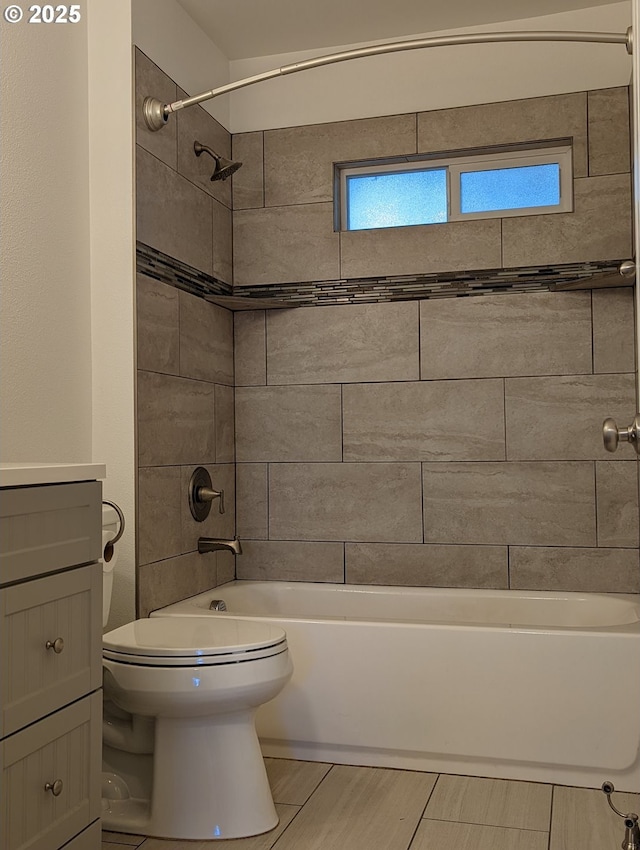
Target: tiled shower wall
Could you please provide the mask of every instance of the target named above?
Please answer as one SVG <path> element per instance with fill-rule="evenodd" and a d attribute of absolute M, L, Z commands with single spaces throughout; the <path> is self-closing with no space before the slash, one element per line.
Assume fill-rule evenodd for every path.
<path fill-rule="evenodd" d="M 235 356 L 237 529 L 245 550 L 236 561 L 237 577 L 485 587 L 562 588 L 626 592 L 639 590 L 637 466 L 627 445 L 614 456 L 603 453 L 599 427 L 607 414 L 626 424 L 635 409 L 631 289 L 565 293 L 516 293 L 466 298 L 231 313 L 152 278 L 138 277 L 139 601 L 140 614 L 226 580 L 234 574 L 232 556 L 198 556 L 195 551 L 197 535 L 233 535 L 233 510 L 198 527 L 187 512 L 186 485 L 194 465 L 207 465 L 233 506 L 233 350 Z M 626 88 L 234 136 L 233 155 L 245 163 L 229 182 L 210 183 L 211 159 L 192 155 L 195 139 L 229 156 L 230 135 L 199 106 L 180 111 L 158 135 L 138 125 L 138 240 L 219 281 L 241 286 L 326 280 L 628 258 L 631 254 L 628 100 Z M 574 138 L 575 213 L 342 234 L 333 231 L 333 161 L 566 137 Z M 177 86 L 142 54 L 137 55 L 137 100 L 149 93 L 168 102 L 182 95 Z M 233 187 L 234 252 L 232 264 L 230 182 Z"/>
<path fill-rule="evenodd" d="M 234 555 L 223 552 L 200 555 L 197 551 L 198 536 L 234 537 L 235 523 L 233 313 L 148 276 L 137 274 L 137 288 L 138 558 L 138 616 L 230 580 L 234 575 Z M 171 102 L 181 95 L 175 84 L 138 50 L 136 55 L 137 111 L 137 240 L 223 281 L 231 282 L 231 196 L 229 183 L 210 183 L 213 161 L 209 156 L 195 157 L 192 143 L 196 140 L 229 157 L 231 142 L 228 132 L 199 107 L 182 112 L 158 134 L 149 133 L 139 120 L 142 99 L 147 93 Z M 210 472 L 214 488 L 225 492 L 225 514 L 220 514 L 216 500 L 206 521 L 198 523 L 191 517 L 187 496 L 189 479 L 196 466 L 205 466 Z"/>
<path fill-rule="evenodd" d="M 626 445 L 613 457 L 602 448 L 601 423 L 608 414 L 625 423 L 635 411 L 632 290 L 618 289 L 592 292 L 530 293 L 235 314 L 237 528 L 245 550 L 236 567 L 238 578 L 503 588 L 639 591 L 637 463 Z M 285 283 L 613 259 L 631 256 L 628 90 L 612 89 L 481 106 L 245 134 L 233 138 L 234 155 L 246 163 L 234 179 L 234 286 Z M 572 213 L 344 233 L 333 230 L 333 162 L 566 137 L 574 139 L 575 209 Z"/>
<path fill-rule="evenodd" d="M 234 135 L 233 157 L 244 162 L 243 168 L 234 175 L 234 286 L 259 286 L 279 283 L 349 279 L 530 266 L 627 258 L 631 250 L 629 123 L 628 89 L 617 88 L 491 104 Z M 572 213 L 491 219 L 338 233 L 334 231 L 334 162 L 460 150 L 479 147 L 572 138 L 573 142 L 574 209 Z"/>
<path fill-rule="evenodd" d="M 638 592 L 639 588 L 637 464 L 626 444 L 613 459 L 602 447 L 601 423 L 608 414 L 625 423 L 634 410 L 633 311 L 631 289 L 592 292 L 538 293 L 235 314 L 237 529 L 245 551 L 236 564 L 238 578 L 300 580 L 384 584 Z"/>

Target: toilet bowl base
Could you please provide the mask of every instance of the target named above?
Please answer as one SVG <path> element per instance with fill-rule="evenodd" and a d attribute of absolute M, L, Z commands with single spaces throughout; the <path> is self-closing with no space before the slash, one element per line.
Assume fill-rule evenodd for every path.
<path fill-rule="evenodd" d="M 255 710 L 251 709 L 210 718 L 156 718 L 151 799 L 103 800 L 103 828 L 111 830 L 161 838 L 192 840 L 210 840 L 248 837 L 268 832 L 277 826 L 279 820 L 274 806 L 254 723 Z M 129 759 L 145 758 L 129 754 Z"/>

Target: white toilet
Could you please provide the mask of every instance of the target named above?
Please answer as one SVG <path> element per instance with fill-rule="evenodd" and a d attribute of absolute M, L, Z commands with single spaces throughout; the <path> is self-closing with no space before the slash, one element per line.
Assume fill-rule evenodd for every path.
<path fill-rule="evenodd" d="M 239 619 L 161 617 L 135 621 L 103 635 L 103 658 L 105 698 L 103 732 L 103 827 L 110 830 L 163 838 L 203 840 L 249 837 L 271 830 L 278 822 L 253 721 L 257 708 L 280 693 L 293 672 L 284 631 L 276 626 Z"/>

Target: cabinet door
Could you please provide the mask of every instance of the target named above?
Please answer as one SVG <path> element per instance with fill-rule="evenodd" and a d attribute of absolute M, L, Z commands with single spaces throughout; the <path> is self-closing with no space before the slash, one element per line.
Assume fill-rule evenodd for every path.
<path fill-rule="evenodd" d="M 2 764 L 2 784 L 0 790 L 0 846 L 5 850 L 50 850 L 66 843 L 100 816 L 100 788 L 102 695 L 97 692 L 5 739 L 0 744 L 0 757 Z"/>
<path fill-rule="evenodd" d="M 100 687 L 102 676 L 101 649 L 102 569 L 100 563 L 87 566 L 0 589 L 0 676 L 2 711 L 0 715 L 0 735 L 7 735 Z"/>
<path fill-rule="evenodd" d="M 102 487 L 100 482 L 95 481 L 31 487 L 0 489 L 0 584 L 9 583 L 98 560 L 101 554 L 101 499 Z"/>

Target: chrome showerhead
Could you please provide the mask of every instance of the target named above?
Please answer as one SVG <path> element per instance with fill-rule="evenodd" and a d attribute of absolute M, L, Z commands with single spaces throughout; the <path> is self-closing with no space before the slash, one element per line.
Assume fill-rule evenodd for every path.
<path fill-rule="evenodd" d="M 219 155 L 207 146 L 195 141 L 194 144 L 194 153 L 199 157 L 203 152 L 208 154 L 214 159 L 215 163 L 214 171 L 210 178 L 211 181 L 226 180 L 241 167 L 242 162 L 231 161 Z"/>

